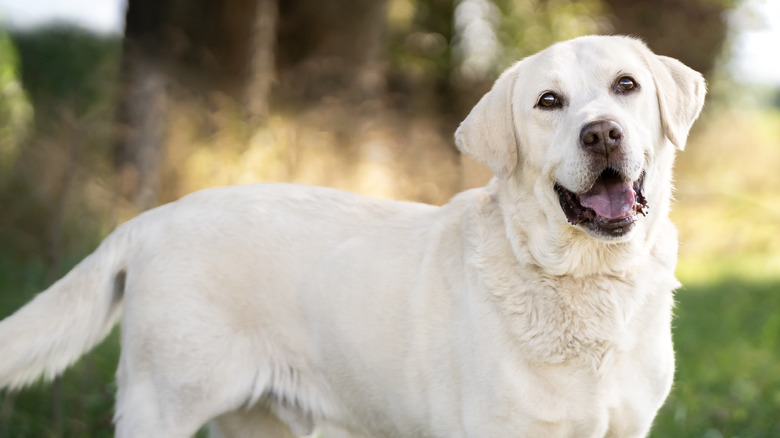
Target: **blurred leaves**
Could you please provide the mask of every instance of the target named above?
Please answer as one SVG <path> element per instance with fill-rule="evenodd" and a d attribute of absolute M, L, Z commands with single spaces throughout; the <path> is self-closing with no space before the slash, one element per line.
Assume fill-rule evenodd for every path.
<path fill-rule="evenodd" d="M 497 0 L 502 13 L 499 31 L 499 39 L 505 49 L 499 67 L 501 69 L 518 60 L 541 50 L 554 42 L 571 39 L 578 36 L 593 34 L 609 34 L 614 27 L 606 13 L 601 0 L 550 1 L 530 0 Z"/>
<path fill-rule="evenodd" d="M 102 103 L 110 102 L 112 85 L 116 77 L 120 51 L 121 39 L 112 37 L 102 37 L 77 27 L 62 25 L 54 25 L 34 30 L 17 31 L 12 34 L 12 39 L 20 54 L 21 60 L 21 79 L 37 109 L 53 108 L 60 105 L 67 105 L 77 116 L 81 116 Z"/>
<path fill-rule="evenodd" d="M 91 239 L 84 239 L 84 233 L 96 233 L 99 229 L 71 225 L 77 223 L 91 227 L 105 221 L 107 209 L 101 207 L 96 211 L 91 208 L 104 202 L 105 196 L 84 181 L 92 179 L 105 186 L 109 181 L 110 138 L 113 127 L 113 102 L 119 56 L 119 38 L 97 36 L 79 28 L 57 25 L 36 30 L 12 31 L 3 34 L 4 48 L 9 46 L 17 61 L 14 65 L 16 83 L 24 88 L 29 114 L 26 120 L 27 136 L 16 138 L 15 160 L 0 162 L 0 204 L 5 209 L 0 218 L 0 239 L 5 249 L 14 253 L 17 258 L 36 257 L 46 253 L 46 237 L 54 216 L 53 211 L 65 187 L 74 148 L 80 151 L 76 166 L 77 194 L 67 205 L 65 234 L 66 250 L 72 245 L 89 247 Z M 0 108 L 4 108 L 8 101 L 2 98 Z M 35 118 L 30 117 L 34 106 Z M 3 55 L 2 60 L 11 60 Z"/>
<path fill-rule="evenodd" d="M 7 34 L 0 28 L 0 181 L 1 181 L 15 161 L 19 152 L 19 146 L 30 125 L 33 115 L 33 108 L 28 99 L 19 79 L 19 62 L 16 50 Z"/>

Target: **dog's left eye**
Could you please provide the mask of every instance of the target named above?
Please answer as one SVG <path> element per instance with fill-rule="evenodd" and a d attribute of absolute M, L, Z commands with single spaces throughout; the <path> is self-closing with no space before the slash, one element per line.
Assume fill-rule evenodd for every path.
<path fill-rule="evenodd" d="M 629 93 L 638 90 L 639 86 L 637 82 L 633 78 L 629 76 L 622 76 L 616 81 L 615 86 L 615 91 L 619 93 Z"/>
<path fill-rule="evenodd" d="M 549 109 L 559 108 L 563 106 L 562 100 L 559 96 L 552 92 L 545 92 L 539 99 L 535 107 L 546 110 Z"/>

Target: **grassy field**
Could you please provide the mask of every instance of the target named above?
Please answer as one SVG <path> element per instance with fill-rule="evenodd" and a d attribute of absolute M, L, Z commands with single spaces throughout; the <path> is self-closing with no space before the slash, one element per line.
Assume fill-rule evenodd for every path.
<path fill-rule="evenodd" d="M 755 281 L 733 278 L 710 284 L 691 284 L 678 291 L 674 336 L 677 361 L 677 371 L 674 390 L 658 416 L 652 437 L 759 438 L 780 437 L 780 334 L 780 281 Z"/>

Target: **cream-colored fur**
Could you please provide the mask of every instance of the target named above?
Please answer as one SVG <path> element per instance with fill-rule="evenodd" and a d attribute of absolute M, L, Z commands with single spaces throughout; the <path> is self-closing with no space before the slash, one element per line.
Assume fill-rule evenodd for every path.
<path fill-rule="evenodd" d="M 102 339 L 122 315 L 122 350 L 118 374 L 116 417 L 117 437 L 189 437 L 210 420 L 214 437 L 285 437 L 322 432 L 325 437 L 645 437 L 670 388 L 674 370 L 670 325 L 677 244 L 675 230 L 668 217 L 675 146 L 682 149 L 689 129 L 703 105 L 705 85 L 700 75 L 674 60 L 654 55 L 639 41 L 622 37 L 585 37 L 555 45 L 510 67 L 455 132 L 459 149 L 492 169 L 497 176 L 487 187 L 461 193 L 443 207 L 372 199 L 331 189 L 284 185 L 253 185 L 205 190 L 148 212 L 120 227 L 72 272 L 0 324 L 0 386 L 19 388 L 43 374 L 53 377 Z M 556 182 L 573 191 L 586 191 L 597 174 L 577 140 L 584 124 L 605 118 L 619 122 L 625 131 L 618 167 L 633 180 L 642 174 L 650 212 L 622 237 L 604 237 L 566 221 L 554 188 Z M 622 75 L 631 75 L 642 88 L 630 95 L 615 94 L 612 83 Z M 565 98 L 565 105 L 553 111 L 538 109 L 537 100 L 549 90 Z"/>

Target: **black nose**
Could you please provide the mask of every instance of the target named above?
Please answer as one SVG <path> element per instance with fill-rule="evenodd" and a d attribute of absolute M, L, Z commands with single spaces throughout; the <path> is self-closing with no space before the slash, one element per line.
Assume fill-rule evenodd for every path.
<path fill-rule="evenodd" d="M 584 126 L 580 133 L 580 145 L 585 149 L 595 153 L 608 155 L 618 147 L 620 146 L 623 136 L 622 128 L 617 122 L 606 120 L 590 122 Z"/>

